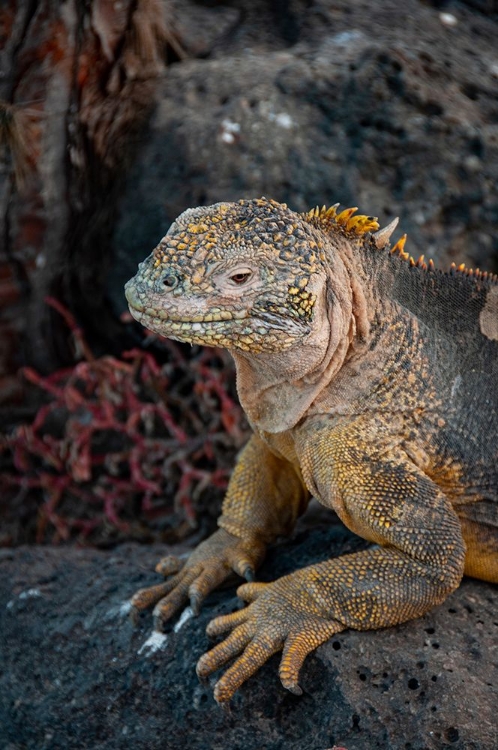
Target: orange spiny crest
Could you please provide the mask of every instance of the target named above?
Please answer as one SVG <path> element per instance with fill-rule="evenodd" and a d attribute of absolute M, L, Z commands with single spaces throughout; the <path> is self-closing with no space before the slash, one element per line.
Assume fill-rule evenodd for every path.
<path fill-rule="evenodd" d="M 320 210 L 318 206 L 315 208 L 313 208 L 308 211 L 305 215 L 306 219 L 311 221 L 316 218 L 318 218 L 320 214 Z"/>
<path fill-rule="evenodd" d="M 358 207 L 353 207 L 345 209 L 336 216 L 336 223 L 340 226 L 344 226 L 345 228 L 348 222 L 351 217 L 358 209 Z"/>
<path fill-rule="evenodd" d="M 407 234 L 404 234 L 395 244 L 391 249 L 391 254 L 397 254 L 404 260 L 409 260 L 410 258 L 409 254 L 404 251 L 404 247 L 407 239 Z"/>
<path fill-rule="evenodd" d="M 337 203 L 328 208 L 325 206 L 320 207 L 318 206 L 303 214 L 304 218 L 310 222 L 317 222 L 323 227 L 328 229 L 332 225 L 346 232 L 351 232 L 359 236 L 371 231 L 375 231 L 380 227 L 376 217 L 364 215 L 352 216 L 358 210 L 357 207 L 353 207 L 345 209 L 338 213 L 337 208 L 341 204 Z"/>
<path fill-rule="evenodd" d="M 339 205 L 338 203 L 328 208 L 324 204 L 321 208 L 317 206 L 313 208 L 304 214 L 305 218 L 310 221 L 317 219 L 323 222 L 330 221 L 334 221 L 337 213 L 336 209 Z"/>
<path fill-rule="evenodd" d="M 301 215 L 305 220 L 327 230 L 333 228 L 339 229 L 345 233 L 360 236 L 369 232 L 376 232 L 379 228 L 377 217 L 362 215 L 352 216 L 357 212 L 357 207 L 346 208 L 339 212 L 337 210 L 340 204 L 337 203 L 328 208 L 324 204 L 322 208 L 318 206 Z M 405 233 L 394 245 L 390 251 L 391 255 L 396 255 L 403 260 L 409 262 L 410 267 L 415 267 L 432 273 L 437 270 L 433 260 L 425 261 L 425 255 L 422 255 L 416 260 L 404 250 L 407 238 Z M 464 263 L 457 265 L 452 263 L 448 272 L 451 275 L 459 274 L 494 283 L 498 283 L 498 275 L 490 272 L 484 272 L 477 269 L 467 268 Z"/>
<path fill-rule="evenodd" d="M 356 234 L 360 235 L 367 232 L 376 231 L 380 226 L 376 217 L 363 215 L 359 215 L 349 219 L 346 224 L 346 231 L 352 231 Z"/>
<path fill-rule="evenodd" d="M 436 270 L 435 264 L 431 258 L 426 263 L 424 254 L 420 255 L 418 259 L 416 260 L 405 251 L 404 248 L 408 236 L 405 233 L 395 244 L 390 250 L 391 254 L 398 255 L 403 261 L 408 261 L 411 268 L 415 267 L 423 270 L 432 272 Z"/>
<path fill-rule="evenodd" d="M 454 276 L 457 273 L 462 274 L 468 276 L 471 269 L 466 269 L 465 263 L 461 263 L 458 267 L 453 261 L 450 266 L 449 273 Z M 481 279 L 484 275 L 478 269 L 475 271 L 475 275 Z"/>
<path fill-rule="evenodd" d="M 494 274 L 489 271 L 482 271 L 478 268 L 469 268 L 462 262 L 458 267 L 456 263 L 452 263 L 447 271 L 440 270 L 439 273 L 445 273 L 451 276 L 461 275 L 470 278 L 477 279 L 481 281 L 489 281 L 494 284 L 498 283 L 498 275 Z M 422 254 L 415 265 L 424 269 L 424 271 L 437 271 L 433 261 L 431 260 L 427 263 L 422 262 L 424 257 Z"/>
<path fill-rule="evenodd" d="M 481 271 L 479 268 L 475 269 L 466 267 L 464 262 L 457 266 L 456 264 L 452 262 L 449 273 L 453 275 L 454 274 L 459 273 L 464 275 L 468 277 L 472 277 L 480 280 L 489 281 L 493 283 L 498 283 L 498 275 L 487 271 Z"/>

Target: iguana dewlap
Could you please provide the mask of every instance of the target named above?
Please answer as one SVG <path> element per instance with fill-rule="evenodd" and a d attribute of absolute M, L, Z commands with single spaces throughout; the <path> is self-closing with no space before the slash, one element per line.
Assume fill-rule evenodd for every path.
<path fill-rule="evenodd" d="M 200 659 L 197 672 L 204 677 L 237 657 L 215 686 L 215 698 L 222 703 L 275 652 L 283 650 L 279 676 L 286 689 L 299 693 L 298 674 L 307 653 L 344 628 L 364 630 L 393 625 L 424 614 L 457 587 L 464 573 L 498 583 L 498 278 L 456 267 L 445 273 L 405 255 L 403 238 L 390 250 L 389 239 L 396 222 L 380 232 L 374 217 L 354 216 L 355 210 L 316 209 L 303 216 L 272 200 L 258 199 L 191 209 L 183 213 L 125 288 L 132 315 L 152 331 L 177 340 L 229 348 L 236 362 L 238 395 L 255 433 L 237 460 L 215 534 L 196 549 L 185 565 L 166 557 L 156 568 L 168 578 L 164 584 L 138 592 L 132 600 L 139 609 L 154 603 L 159 625 L 190 601 L 196 611 L 207 594 L 235 571 L 249 581 L 237 590 L 249 607 L 209 623 L 209 635 L 227 634 L 225 639 Z M 268 544 L 290 531 L 312 495 L 336 512 L 348 528 L 375 544 L 370 549 L 306 567 L 269 584 L 251 582 Z"/>

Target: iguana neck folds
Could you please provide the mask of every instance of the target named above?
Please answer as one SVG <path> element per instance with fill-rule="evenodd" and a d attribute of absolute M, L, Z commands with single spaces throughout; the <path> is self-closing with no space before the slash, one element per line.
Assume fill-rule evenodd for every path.
<path fill-rule="evenodd" d="M 272 433 L 282 432 L 295 426 L 322 392 L 326 389 L 354 351 L 359 342 L 358 331 L 363 342 L 369 328 L 363 290 L 351 284 L 351 277 L 341 259 L 336 257 L 333 266 L 310 280 L 309 285 L 316 297 L 314 317 L 310 333 L 301 341 L 283 352 L 262 355 L 232 351 L 237 371 L 237 386 L 241 403 L 253 427 Z"/>

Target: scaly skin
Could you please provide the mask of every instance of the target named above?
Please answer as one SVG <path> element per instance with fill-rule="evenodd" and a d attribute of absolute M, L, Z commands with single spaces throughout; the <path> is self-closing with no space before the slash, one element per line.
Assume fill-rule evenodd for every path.
<path fill-rule="evenodd" d="M 364 630 L 394 625 L 424 614 L 457 587 L 464 573 L 498 583 L 498 279 L 461 268 L 444 273 L 405 255 L 403 238 L 388 252 L 390 228 L 380 231 L 373 217 L 354 216 L 354 210 L 316 209 L 302 216 L 273 201 L 262 199 L 189 210 L 180 216 L 125 290 L 132 314 L 148 328 L 175 339 L 230 349 L 236 363 L 239 397 L 255 433 L 236 463 L 224 503 L 218 531 L 196 549 L 184 566 L 170 557 L 157 565 L 167 582 L 138 592 L 131 601 L 139 609 L 153 605 L 158 628 L 190 601 L 197 612 L 206 595 L 235 572 L 248 580 L 237 592 L 250 606 L 209 623 L 208 634 L 228 636 L 199 660 L 197 672 L 202 678 L 237 658 L 215 685 L 215 698 L 222 704 L 274 653 L 283 650 L 279 676 L 285 688 L 299 694 L 298 675 L 307 653 L 344 628 Z M 345 525 L 377 546 L 358 553 L 319 563 L 265 585 L 252 581 L 269 543 L 290 531 L 312 496 L 337 512 Z"/>

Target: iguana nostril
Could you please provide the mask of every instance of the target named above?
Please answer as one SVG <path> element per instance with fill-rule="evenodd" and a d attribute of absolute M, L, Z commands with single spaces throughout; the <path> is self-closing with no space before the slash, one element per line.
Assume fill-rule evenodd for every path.
<path fill-rule="evenodd" d="M 178 279 L 175 275 L 171 274 L 168 274 L 163 277 L 162 282 L 163 286 L 167 288 L 168 289 L 173 289 L 178 283 Z"/>
<path fill-rule="evenodd" d="M 153 280 L 153 291 L 157 294 L 161 295 L 170 292 L 178 286 L 180 280 L 180 276 L 174 272 L 169 270 L 165 270 L 154 279 Z"/>

